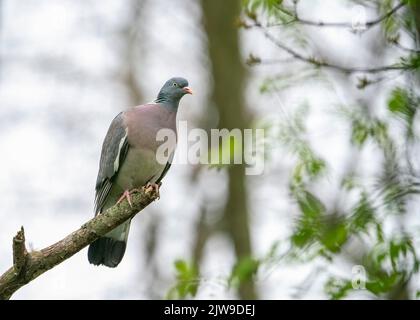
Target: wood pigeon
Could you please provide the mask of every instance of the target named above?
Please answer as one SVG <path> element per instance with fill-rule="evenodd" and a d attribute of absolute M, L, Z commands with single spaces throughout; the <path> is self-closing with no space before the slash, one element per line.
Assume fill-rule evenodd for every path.
<path fill-rule="evenodd" d="M 160 129 L 172 129 L 176 135 L 176 116 L 180 100 L 185 94 L 192 94 L 192 90 L 188 86 L 188 81 L 180 77 L 175 77 L 168 80 L 161 89 L 155 101 L 151 103 L 134 107 L 118 114 L 113 120 L 109 128 L 102 146 L 99 168 L 96 184 L 95 209 L 95 216 L 112 206 L 126 199 L 131 206 L 130 192 L 144 186 L 153 187 L 158 191 L 158 186 L 170 167 L 173 156 L 175 145 L 169 155 L 166 163 L 157 160 L 156 151 L 162 142 L 156 140 L 157 134 Z M 131 219 L 89 245 L 88 259 L 91 264 L 112 267 L 116 267 L 122 259 L 125 252 Z"/>

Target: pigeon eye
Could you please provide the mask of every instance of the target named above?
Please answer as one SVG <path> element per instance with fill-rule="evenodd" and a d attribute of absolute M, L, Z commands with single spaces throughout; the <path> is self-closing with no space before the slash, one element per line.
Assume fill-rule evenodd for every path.
<path fill-rule="evenodd" d="M 177 83 L 173 83 L 173 86 L 176 87 L 178 86 Z"/>

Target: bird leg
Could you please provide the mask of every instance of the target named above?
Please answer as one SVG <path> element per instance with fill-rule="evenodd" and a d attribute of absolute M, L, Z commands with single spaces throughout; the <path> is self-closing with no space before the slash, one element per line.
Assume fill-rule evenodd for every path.
<path fill-rule="evenodd" d="M 158 199 L 160 199 L 160 196 L 159 189 L 161 185 L 161 181 L 159 184 L 153 183 L 148 182 L 146 186 L 143 187 L 144 190 L 146 194 L 147 194 L 153 191 L 156 193 Z"/>
<path fill-rule="evenodd" d="M 121 197 L 118 199 L 117 204 L 119 204 L 126 198 L 130 206 L 131 207 L 132 207 L 131 196 L 132 193 L 136 192 L 140 192 L 140 190 L 135 188 L 130 191 L 129 190 L 125 190 Z"/>

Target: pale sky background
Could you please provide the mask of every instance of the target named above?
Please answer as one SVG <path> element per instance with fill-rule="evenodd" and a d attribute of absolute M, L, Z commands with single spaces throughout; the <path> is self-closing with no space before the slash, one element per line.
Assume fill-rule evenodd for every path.
<path fill-rule="evenodd" d="M 22 224 L 25 228 L 29 248 L 40 249 L 61 239 L 93 216 L 94 188 L 102 142 L 111 120 L 121 110 L 128 107 L 126 93 L 117 77 L 121 64 L 118 30 L 124 27 L 130 1 L 112 0 L 23 0 L 19 1 L 5 0 L 1 2 L 0 35 L 0 164 L 2 171 L 0 178 L 0 274 L 12 265 L 11 240 Z M 141 235 L 152 215 L 160 215 L 158 252 L 159 268 L 165 283 L 156 283 L 156 291 L 163 298 L 174 280 L 173 260 L 180 258 L 188 259 L 193 237 L 194 224 L 198 217 L 200 202 L 219 203 L 224 199 L 224 173 L 213 170 L 201 172 L 197 186 L 188 182 L 192 167 L 187 165 L 174 165 L 164 181 L 160 200 L 152 204 L 134 219 L 125 256 L 118 268 L 94 267 L 88 263 L 85 249 L 21 289 L 14 295 L 14 299 L 141 299 L 150 297 L 144 280 L 154 276 L 146 269 L 144 244 Z M 193 0 L 157 0 L 145 2 L 141 35 L 141 57 L 138 62 L 138 82 L 145 98 L 139 104 L 153 100 L 164 81 L 173 76 L 186 76 L 195 95 L 186 97 L 181 102 L 179 118 L 193 121 L 202 115 L 211 84 L 199 3 Z M 384 105 L 387 91 L 402 79 L 390 79 L 378 93 L 373 85 L 360 92 L 337 74 L 329 74 L 337 81 L 329 82 L 313 81 L 305 85 L 281 91 L 278 95 L 260 96 L 259 89 L 262 79 L 275 70 L 293 73 L 295 65 L 261 66 L 251 69 L 248 91 L 250 109 L 260 118 L 281 121 L 306 100 L 310 105 L 307 125 L 311 144 L 329 163 L 329 174 L 336 175 L 343 171 L 349 152 L 348 135 L 349 129 L 333 111 L 327 118 L 325 110 L 332 110 L 339 104 L 354 105 L 361 101 L 373 99 L 372 106 Z M 297 210 L 288 196 L 288 183 L 295 159 L 274 143 L 270 160 L 266 162 L 264 175 L 249 178 L 253 246 L 257 257 L 265 256 L 274 241 L 283 241 L 290 235 Z M 376 41 L 379 28 L 374 28 L 361 37 L 341 29 L 305 30 L 310 36 L 310 47 L 316 52 L 327 54 L 338 63 L 350 66 L 379 65 L 393 62 L 400 52 L 389 51 L 384 61 L 378 61 L 372 51 L 360 48 Z M 197 298 L 217 299 L 235 297 L 225 284 L 235 257 L 225 236 L 215 235 L 206 247 L 203 268 L 204 283 L 200 288 Z M 325 261 L 316 261 L 310 266 L 279 264 L 261 272 L 257 278 L 262 299 L 289 299 L 314 268 L 329 268 Z M 341 1 L 300 1 L 300 16 L 325 21 L 351 21 L 352 10 Z M 251 52 L 266 58 L 286 56 L 273 46 L 255 29 L 242 34 L 243 54 L 244 58 Z M 377 169 L 377 162 L 368 146 L 362 154 L 363 171 L 368 176 Z M 320 276 L 313 287 L 305 293 L 304 298 L 325 298 L 321 285 L 327 278 Z M 335 196 L 327 178 L 325 188 L 317 190 L 320 197 L 328 203 Z M 334 271 L 349 275 L 352 267 L 338 261 Z M 367 18 L 374 17 L 368 9 Z"/>

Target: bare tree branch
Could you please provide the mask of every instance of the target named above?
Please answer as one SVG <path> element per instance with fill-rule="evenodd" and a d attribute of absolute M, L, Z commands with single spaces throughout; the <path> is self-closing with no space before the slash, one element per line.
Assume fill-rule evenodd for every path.
<path fill-rule="evenodd" d="M 320 27 L 348 28 L 353 29 L 354 25 L 350 22 L 332 22 L 314 21 L 300 18 L 297 14 L 297 12 L 294 13 L 292 20 L 284 23 L 275 23 L 267 25 L 267 27 L 271 27 L 282 26 L 288 25 L 296 23 L 300 24 L 305 25 Z M 357 32 L 361 33 L 365 32 L 374 26 L 377 25 L 388 18 L 394 14 L 400 9 L 407 4 L 403 1 L 399 3 L 389 11 L 383 15 L 373 20 L 367 22 L 363 24 L 364 29 L 357 30 Z"/>
<path fill-rule="evenodd" d="M 254 26 L 260 28 L 265 36 L 269 40 L 278 47 L 300 61 L 314 65 L 316 67 L 323 67 L 333 69 L 347 74 L 356 73 L 379 73 L 389 71 L 407 70 L 411 69 L 409 65 L 405 65 L 400 63 L 397 63 L 389 65 L 374 67 L 349 67 L 338 65 L 325 61 L 323 61 L 314 57 L 309 57 L 302 54 L 289 47 L 283 43 L 275 37 L 264 27 L 256 20 Z M 255 64 L 264 63 L 264 60 L 259 58 L 252 61 Z"/>
<path fill-rule="evenodd" d="M 420 50 L 418 49 L 409 48 L 402 45 L 397 41 L 393 41 L 392 44 L 399 49 L 404 51 L 407 52 L 416 54 L 420 54 Z"/>
<path fill-rule="evenodd" d="M 45 272 L 69 258 L 78 252 L 98 238 L 104 235 L 125 221 L 132 218 L 157 198 L 159 196 L 153 191 L 150 192 L 143 191 L 132 194 L 132 207 L 125 201 L 110 208 L 103 213 L 88 221 L 77 230 L 73 232 L 61 240 L 50 246 L 40 250 L 27 253 L 25 247 L 25 237 L 23 227 L 13 239 L 13 261 L 14 265 L 2 275 L 0 277 L 0 300 L 4 299 L 8 299 L 20 288 Z"/>

